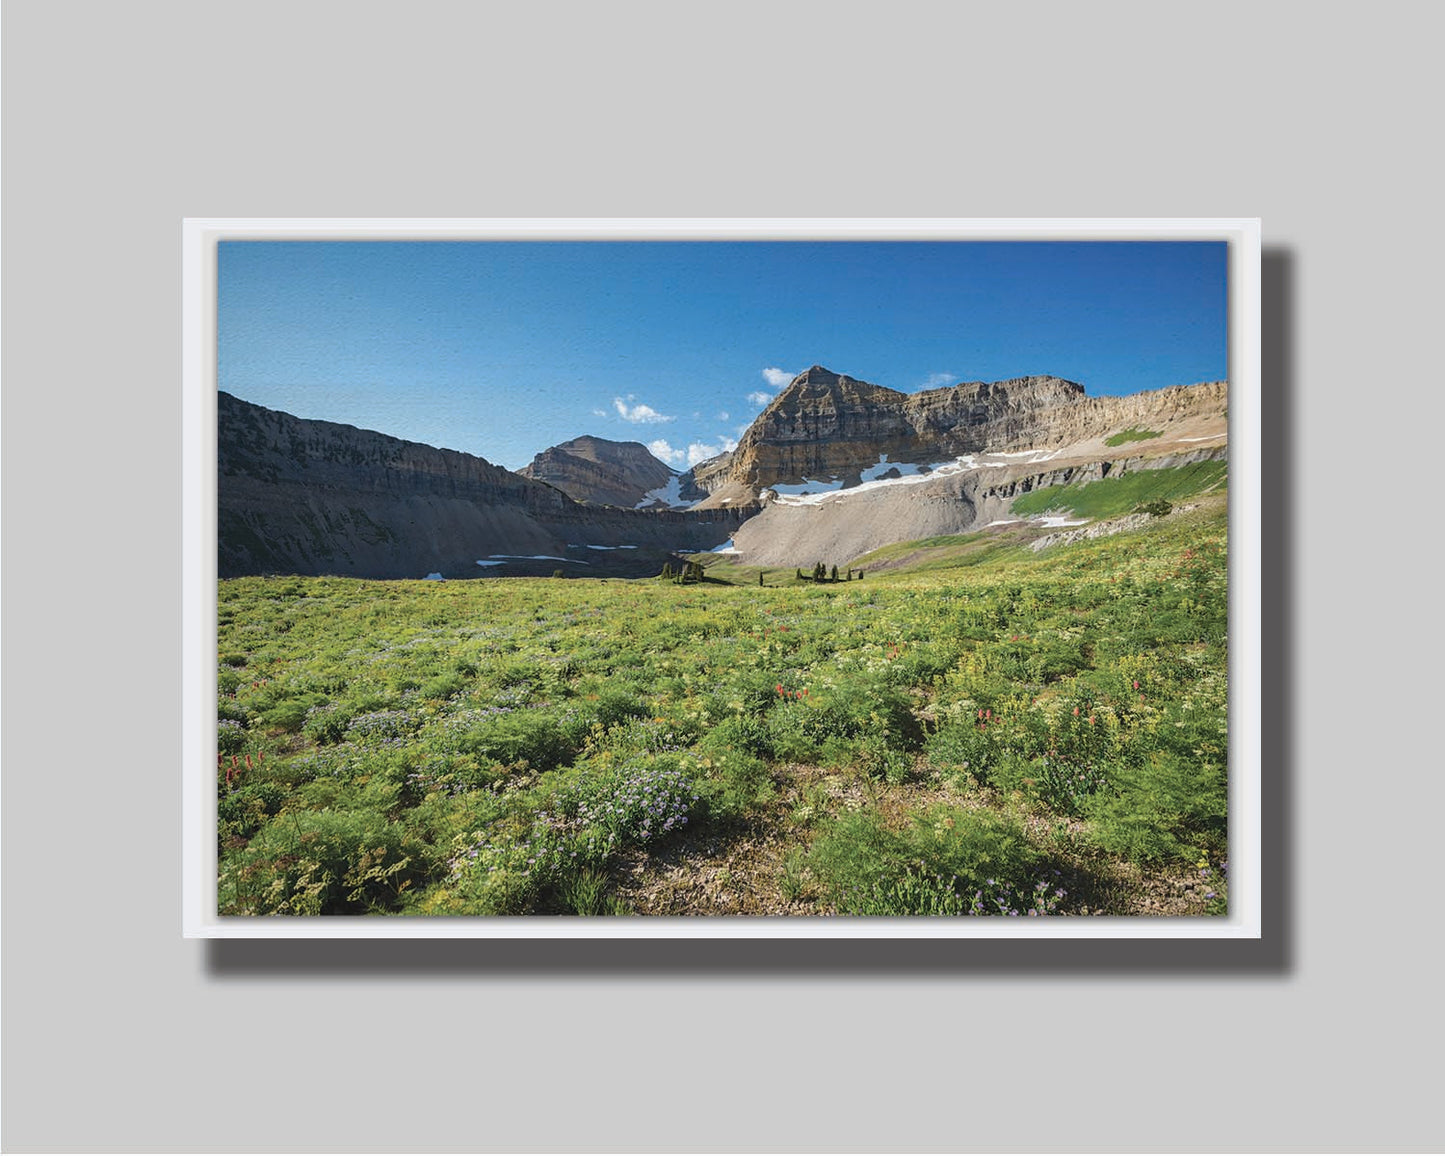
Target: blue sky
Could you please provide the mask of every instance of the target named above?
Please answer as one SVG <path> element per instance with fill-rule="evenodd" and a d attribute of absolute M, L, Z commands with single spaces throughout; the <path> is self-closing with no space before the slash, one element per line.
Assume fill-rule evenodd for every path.
<path fill-rule="evenodd" d="M 1080 382 L 1091 396 L 1118 394 L 1227 377 L 1226 244 L 1219 242 L 557 242 L 224 241 L 219 246 L 219 387 L 246 400 L 308 418 L 341 422 L 473 454 L 516 470 L 546 447 L 583 434 L 646 444 L 677 469 L 729 447 L 788 379 L 812 364 L 905 392 L 954 383 L 1048 373 Z"/>

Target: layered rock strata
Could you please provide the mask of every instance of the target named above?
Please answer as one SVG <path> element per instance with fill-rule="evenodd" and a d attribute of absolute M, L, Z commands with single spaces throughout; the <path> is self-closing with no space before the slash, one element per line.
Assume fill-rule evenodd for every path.
<path fill-rule="evenodd" d="M 640 504 L 667 506 L 666 500 L 649 496 L 667 490 L 676 473 L 656 457 L 642 443 L 613 441 L 589 436 L 583 436 L 547 449 L 536 455 L 532 462 L 518 472 L 521 476 L 550 484 L 578 502 L 635 508 Z"/>
<path fill-rule="evenodd" d="M 1032 376 L 991 383 L 971 382 L 909 395 L 814 366 L 796 377 L 753 423 L 732 453 L 694 467 L 696 482 L 711 495 L 705 505 L 744 503 L 769 487 L 829 479 L 856 486 L 864 472 L 884 460 L 906 463 L 939 462 L 972 453 L 1055 448 L 1096 441 L 1102 449 L 1105 438 L 1131 427 L 1179 426 L 1192 419 L 1223 429 L 1228 386 L 1222 382 L 1173 387 L 1125 397 L 1088 398 L 1082 385 L 1052 376 Z"/>
<path fill-rule="evenodd" d="M 582 505 L 552 486 L 520 476 L 472 455 L 427 446 L 344 425 L 302 419 L 219 393 L 218 398 L 218 573 L 222 577 L 264 573 L 327 574 L 375 578 L 521 574 L 636 575 L 656 573 L 675 550 L 707 550 L 727 539 L 758 506 L 707 512 L 634 510 Z"/>

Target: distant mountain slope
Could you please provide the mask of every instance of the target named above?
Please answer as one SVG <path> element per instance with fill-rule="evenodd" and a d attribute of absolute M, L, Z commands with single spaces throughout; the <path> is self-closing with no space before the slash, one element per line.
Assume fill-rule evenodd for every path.
<path fill-rule="evenodd" d="M 561 490 L 576 501 L 632 508 L 665 508 L 683 506 L 707 495 L 700 490 L 687 494 L 678 481 L 681 475 L 669 467 L 638 442 L 618 442 L 591 436 L 583 436 L 542 451 L 519 472 L 521 476 L 544 482 Z"/>
<path fill-rule="evenodd" d="M 544 573 L 639 576 L 657 572 L 673 552 L 708 552 L 730 539 L 742 562 L 791 566 L 843 563 L 892 542 L 967 532 L 1008 516 L 1014 498 L 1037 488 L 1228 456 L 1228 383 L 1212 382 L 1118 397 L 1088 397 L 1079 384 L 1048 376 L 970 383 L 910 395 L 813 367 L 793 380 L 744 433 L 736 449 L 678 475 L 639 444 L 583 436 L 539 454 L 522 476 L 472 456 L 264 409 L 222 393 L 218 399 L 219 565 L 222 576 L 261 572 L 326 573 L 376 577 Z"/>
<path fill-rule="evenodd" d="M 1088 398 L 1079 384 L 1045 376 L 962 385 L 910 395 L 859 382 L 816 366 L 797 377 L 759 417 L 728 460 L 698 467 L 699 478 L 713 491 L 702 507 L 730 508 L 760 495 L 766 507 L 733 536 L 740 560 L 757 565 L 806 566 L 819 559 L 838 565 L 893 542 L 968 532 L 1008 517 L 1013 498 L 1036 489 L 1227 456 L 1227 382 L 1180 386 L 1121 397 Z"/>
<path fill-rule="evenodd" d="M 700 464 L 693 470 L 698 484 L 711 494 L 705 506 L 752 501 L 764 489 L 828 480 L 847 486 L 858 484 L 868 471 L 887 462 L 915 465 L 952 460 L 966 454 L 1058 448 L 1108 436 L 1134 424 L 1156 422 L 1178 425 L 1189 418 L 1218 419 L 1221 430 L 1228 395 L 1225 382 L 1181 386 L 1124 397 L 1089 398 L 1080 384 L 1049 376 L 1032 376 L 991 383 L 974 382 L 909 394 L 866 383 L 815 365 L 795 378 L 751 425 L 732 454 Z"/>
<path fill-rule="evenodd" d="M 737 524 L 756 509 L 708 512 L 628 510 L 580 505 L 555 487 L 515 474 L 472 455 L 435 448 L 336 423 L 308 420 L 257 406 L 222 392 L 218 394 L 218 571 L 221 577 L 271 572 L 387 578 L 552 572 L 560 566 L 566 573 L 595 575 L 656 573 L 674 550 L 705 550 L 730 537 Z"/>

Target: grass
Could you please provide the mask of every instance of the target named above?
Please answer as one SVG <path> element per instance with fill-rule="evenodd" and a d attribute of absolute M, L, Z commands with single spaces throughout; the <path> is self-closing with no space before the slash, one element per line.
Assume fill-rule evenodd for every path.
<path fill-rule="evenodd" d="M 526 579 L 376 582 L 333 578 L 244 578 L 219 583 L 217 800 L 220 905 L 222 914 L 597 915 L 651 912 L 647 880 L 665 880 L 690 914 L 721 910 L 704 872 L 724 854 L 761 910 L 837 914 L 1139 914 L 1165 895 L 1181 915 L 1225 911 L 1227 656 L 1223 498 L 1125 534 L 1031 554 L 1015 534 L 962 535 L 887 548 L 862 582 L 796 583 L 756 585 L 756 569 L 709 567 L 709 583 Z M 1210 462 L 1190 475 L 1196 487 L 1224 477 Z"/>
<path fill-rule="evenodd" d="M 1117 447 L 1131 442 L 1148 440 L 1161 436 L 1161 431 L 1155 431 L 1138 428 L 1129 428 L 1113 435 L 1105 440 L 1105 445 L 1112 447 Z"/>
<path fill-rule="evenodd" d="M 1131 472 L 1119 477 L 1101 479 L 1067 486 L 1043 488 L 1017 498 L 1012 505 L 1012 512 L 1025 517 L 1053 510 L 1070 510 L 1078 517 L 1105 518 L 1126 514 L 1147 503 L 1159 501 L 1175 502 L 1222 486 L 1227 474 L 1227 463 L 1222 461 L 1206 461 L 1178 467 Z"/>

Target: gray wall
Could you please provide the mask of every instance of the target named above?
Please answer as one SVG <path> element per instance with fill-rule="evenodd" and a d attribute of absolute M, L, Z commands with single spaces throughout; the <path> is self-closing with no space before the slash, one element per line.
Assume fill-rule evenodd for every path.
<path fill-rule="evenodd" d="M 1374 4 L 1360 17 L 1311 5 L 870 6 L 754 6 L 195 3 L 57 4 L 10 0 L 4 24 L 4 1147 L 10 1151 L 790 1150 L 1351 1150 L 1439 1148 L 1443 1132 L 1426 1100 L 1436 1078 L 1439 781 L 1433 648 L 1441 623 L 1422 553 L 1439 513 L 1417 474 L 1435 458 L 1440 415 L 1437 38 L 1416 4 Z M 1264 944 L 847 945 L 203 944 L 178 937 L 179 221 L 184 216 L 1262 216 L 1267 246 L 1266 745 L 1271 931 Z"/>

